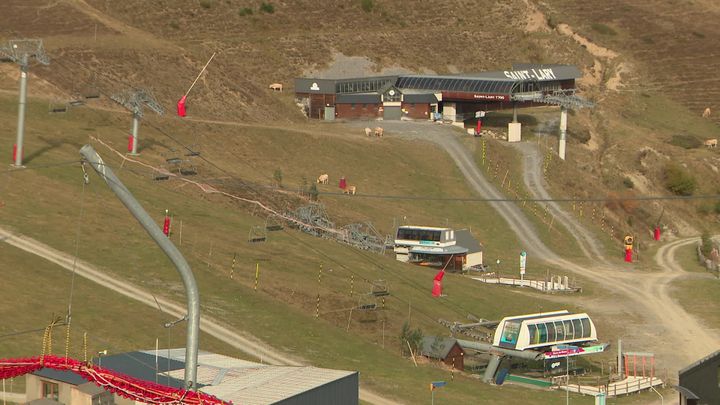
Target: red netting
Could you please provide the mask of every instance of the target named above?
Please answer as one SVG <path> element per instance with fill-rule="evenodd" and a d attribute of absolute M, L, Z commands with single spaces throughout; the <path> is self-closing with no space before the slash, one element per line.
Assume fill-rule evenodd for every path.
<path fill-rule="evenodd" d="M 108 391 L 129 399 L 146 403 L 160 404 L 175 403 L 206 405 L 221 405 L 230 404 L 211 395 L 193 391 L 170 387 L 147 381 L 134 378 L 93 364 L 85 363 L 73 359 L 49 355 L 43 357 L 0 359 L 0 379 L 5 379 L 15 377 L 36 371 L 43 367 L 63 371 L 70 371 Z"/>

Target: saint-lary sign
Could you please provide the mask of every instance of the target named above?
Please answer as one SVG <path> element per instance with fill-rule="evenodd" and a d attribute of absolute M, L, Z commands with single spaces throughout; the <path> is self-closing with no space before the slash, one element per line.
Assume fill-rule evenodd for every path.
<path fill-rule="evenodd" d="M 556 76 L 552 69 L 553 68 L 546 68 L 544 69 L 533 69 L 510 71 L 503 71 L 504 75 L 508 78 L 516 80 L 557 80 Z"/>

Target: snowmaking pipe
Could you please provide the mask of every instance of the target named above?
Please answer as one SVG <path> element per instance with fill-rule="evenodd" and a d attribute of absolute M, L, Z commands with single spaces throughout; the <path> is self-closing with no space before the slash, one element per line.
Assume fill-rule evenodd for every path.
<path fill-rule="evenodd" d="M 180 252 L 119 179 L 115 175 L 110 167 L 106 165 L 102 159 L 91 145 L 85 145 L 80 150 L 81 155 L 107 184 L 125 206 L 164 252 L 175 266 L 182 279 L 185 288 L 187 300 L 187 331 L 185 361 L 184 381 L 186 388 L 196 389 L 199 337 L 200 309 L 200 300 L 197 285 L 191 269 L 187 262 Z"/>

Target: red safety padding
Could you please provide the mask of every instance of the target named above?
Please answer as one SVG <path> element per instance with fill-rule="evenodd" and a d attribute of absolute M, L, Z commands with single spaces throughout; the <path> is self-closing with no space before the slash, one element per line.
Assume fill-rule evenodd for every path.
<path fill-rule="evenodd" d="M 186 115 L 186 96 L 182 96 L 180 100 L 178 101 L 177 106 L 177 112 L 178 116 L 183 117 L 187 116 Z"/>

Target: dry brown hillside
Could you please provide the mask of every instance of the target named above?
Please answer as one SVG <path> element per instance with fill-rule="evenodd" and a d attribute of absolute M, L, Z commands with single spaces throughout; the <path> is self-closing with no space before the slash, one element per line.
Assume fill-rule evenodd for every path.
<path fill-rule="evenodd" d="M 649 1 L 628 3 L 618 0 L 604 0 L 590 3 L 564 0 L 515 0 L 506 2 L 458 0 L 438 4 L 424 1 L 371 1 L 372 10 L 364 10 L 360 1 L 293 1 L 271 2 L 223 0 L 140 1 L 74 0 L 8 0 L 0 19 L 0 37 L 42 37 L 54 62 L 48 67 L 33 67 L 32 72 L 48 82 L 35 81 L 30 93 L 44 92 L 55 98 L 69 97 L 95 85 L 108 94 L 132 86 L 150 88 L 170 111 L 210 55 L 219 52 L 208 72 L 193 91 L 189 107 L 193 116 L 214 120 L 295 125 L 304 121 L 292 99 L 292 79 L 307 72 L 320 70 L 330 64 L 334 54 L 365 57 L 382 67 L 395 66 L 412 71 L 467 72 L 504 68 L 517 61 L 578 64 L 587 73 L 580 84 L 584 95 L 598 103 L 596 109 L 574 114 L 570 121 L 571 142 L 567 162 L 551 164 L 549 181 L 558 195 L 584 197 L 670 195 L 664 184 L 669 163 L 675 164 L 696 178 L 695 194 L 716 194 L 720 160 L 717 152 L 701 148 L 702 140 L 720 136 L 717 126 L 699 116 L 706 105 L 714 110 L 713 119 L 720 117 L 720 106 L 715 104 L 720 87 L 713 71 L 719 56 L 718 6 L 710 1 Z M 645 229 L 665 206 L 675 214 L 666 216 L 671 231 L 694 233 L 704 224 L 717 224 L 720 206 L 714 199 L 695 202 L 644 202 L 621 207 L 616 204 L 605 205 L 618 227 Z M 3 89 L 14 89 L 17 69 L 2 63 Z M 538 126 L 550 128 L 550 146 L 555 142 L 556 115 L 540 115 Z M 266 88 L 272 82 L 285 82 L 287 91 L 279 96 Z M 203 130 L 221 135 L 227 130 L 209 126 Z M 528 126 L 530 137 L 536 128 Z"/>

